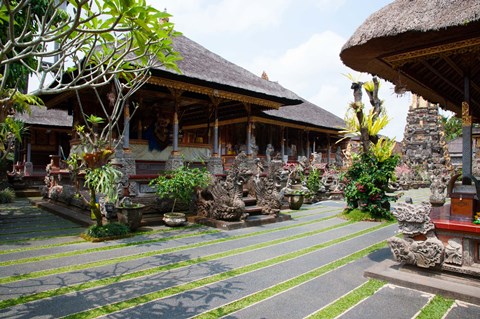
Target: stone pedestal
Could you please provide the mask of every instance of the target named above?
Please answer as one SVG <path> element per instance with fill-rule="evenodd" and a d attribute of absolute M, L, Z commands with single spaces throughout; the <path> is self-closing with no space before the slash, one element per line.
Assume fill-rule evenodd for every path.
<path fill-rule="evenodd" d="M 223 166 L 222 162 L 220 157 L 210 157 L 207 164 L 207 168 L 210 173 L 214 175 L 222 174 L 224 173 Z"/>
<path fill-rule="evenodd" d="M 174 170 L 183 165 L 183 158 L 179 155 L 171 154 L 165 164 L 165 169 L 168 171 Z"/>

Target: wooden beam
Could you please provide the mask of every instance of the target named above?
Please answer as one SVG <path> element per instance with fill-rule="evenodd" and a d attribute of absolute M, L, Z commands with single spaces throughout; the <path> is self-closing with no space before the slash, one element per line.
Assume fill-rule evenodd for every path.
<path fill-rule="evenodd" d="M 464 72 L 463 71 L 450 57 L 446 56 L 442 59 L 461 77 L 463 77 Z M 471 88 L 480 93 L 480 86 L 477 84 L 473 82 L 471 82 Z M 472 72 L 471 74 L 472 78 L 475 74 L 475 70 L 473 69 L 470 71 Z M 478 70 L 480 70 L 480 64 L 477 64 L 475 69 Z"/>
<path fill-rule="evenodd" d="M 458 92 L 463 94 L 463 89 L 448 79 L 444 76 L 436 69 L 427 62 L 428 61 L 422 60 L 421 63 L 423 65 L 438 77 L 453 88 L 458 91 Z"/>
<path fill-rule="evenodd" d="M 278 102 L 246 95 L 241 94 L 212 88 L 178 81 L 162 78 L 152 77 L 146 82 L 151 84 L 185 91 L 197 93 L 209 96 L 213 96 L 229 100 L 239 101 L 245 103 L 253 104 L 275 109 L 278 109 L 282 104 Z"/>

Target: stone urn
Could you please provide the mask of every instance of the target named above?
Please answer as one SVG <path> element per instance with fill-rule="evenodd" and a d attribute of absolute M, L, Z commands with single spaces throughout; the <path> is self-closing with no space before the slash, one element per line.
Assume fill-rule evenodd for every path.
<path fill-rule="evenodd" d="M 143 210 L 146 205 L 139 203 L 133 203 L 129 200 L 122 200 L 119 206 L 116 207 L 117 213 L 117 217 L 119 222 L 126 225 L 133 231 L 140 227 L 143 214 Z"/>
<path fill-rule="evenodd" d="M 304 195 L 289 195 L 289 208 L 293 210 L 299 210 L 303 204 L 304 200 Z"/>
<path fill-rule="evenodd" d="M 186 222 L 186 217 L 184 213 L 178 212 L 171 212 L 169 213 L 165 213 L 163 219 L 164 223 L 169 226 L 180 226 L 185 224 Z"/>
<path fill-rule="evenodd" d="M 299 210 L 303 204 L 305 197 L 305 195 L 309 193 L 309 192 L 308 188 L 307 188 L 301 184 L 293 184 L 286 188 L 284 196 L 288 197 L 289 204 L 289 208 L 293 210 Z"/>

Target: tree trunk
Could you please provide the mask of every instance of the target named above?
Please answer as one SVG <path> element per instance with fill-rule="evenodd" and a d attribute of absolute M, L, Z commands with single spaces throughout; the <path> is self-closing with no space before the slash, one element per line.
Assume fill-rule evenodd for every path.
<path fill-rule="evenodd" d="M 370 146 L 370 139 L 368 131 L 368 128 L 363 126 L 364 117 L 362 99 L 362 83 L 360 82 L 352 83 L 351 89 L 353 89 L 354 99 L 354 103 L 352 106 L 356 112 L 356 116 L 359 123 L 360 129 L 360 138 L 363 150 L 364 153 L 368 153 Z"/>
<path fill-rule="evenodd" d="M 103 224 L 102 219 L 102 215 L 99 206 L 97 206 L 96 199 L 96 195 L 95 190 L 94 188 L 90 188 L 90 198 L 89 205 L 91 213 L 93 213 L 96 219 L 96 222 L 97 226 L 102 226 Z"/>

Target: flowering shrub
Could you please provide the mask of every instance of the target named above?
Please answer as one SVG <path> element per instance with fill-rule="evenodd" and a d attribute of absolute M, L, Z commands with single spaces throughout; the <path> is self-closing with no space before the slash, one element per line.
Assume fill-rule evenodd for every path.
<path fill-rule="evenodd" d="M 395 168 L 399 160 L 398 156 L 392 156 L 385 160 L 379 161 L 375 156 L 368 154 L 361 154 L 353 157 L 353 163 L 347 172 L 341 176 L 345 185 L 344 194 L 349 208 L 359 208 L 370 213 L 372 217 L 389 219 L 393 218 L 390 212 L 390 201 L 395 201 L 396 197 L 387 195 L 386 192 L 388 188 L 389 181 L 395 179 Z"/>

